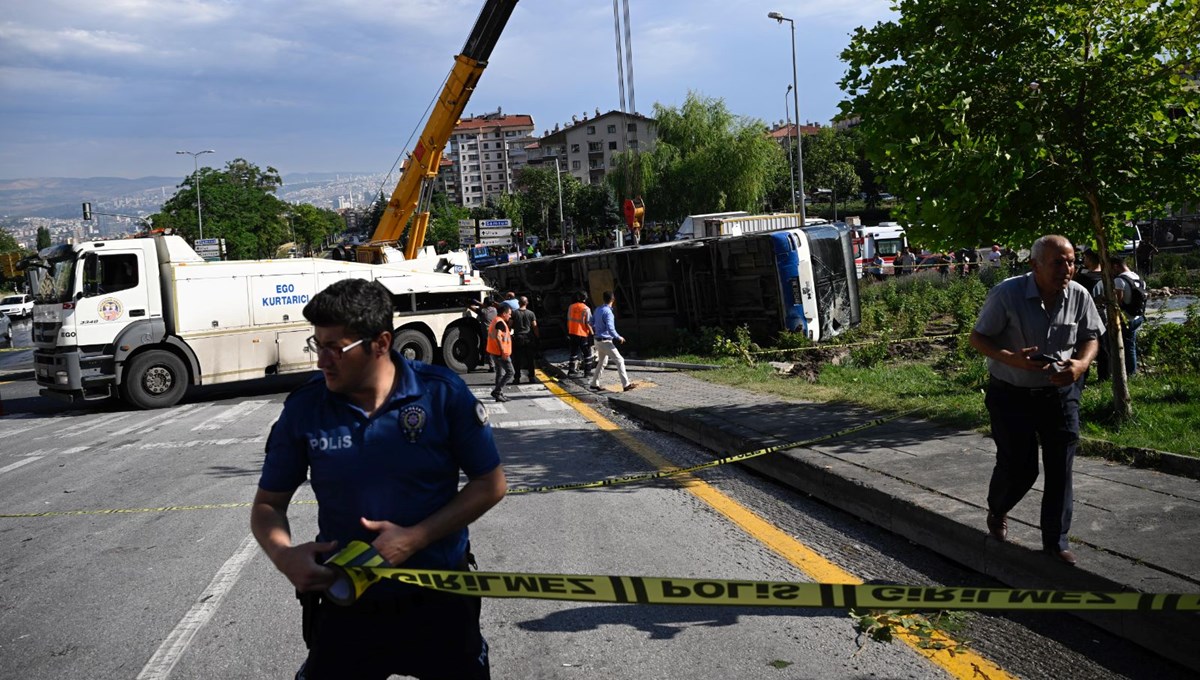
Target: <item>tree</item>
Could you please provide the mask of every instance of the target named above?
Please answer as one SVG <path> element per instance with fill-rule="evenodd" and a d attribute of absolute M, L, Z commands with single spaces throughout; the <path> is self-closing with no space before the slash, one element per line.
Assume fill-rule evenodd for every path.
<path fill-rule="evenodd" d="M 189 239 L 200 237 L 197 219 L 195 182 L 199 181 L 203 214 L 204 236 L 208 238 L 224 238 L 230 259 L 258 259 L 272 257 L 288 235 L 286 216 L 289 212 L 288 206 L 273 194 L 283 182 L 276 169 L 269 166 L 264 170 L 246 160 L 238 158 L 227 163 L 224 170 L 201 167 L 198 176 L 190 175 L 178 186 L 178 192 L 164 204 L 161 212 L 151 218 L 156 228 L 170 228 Z"/>
<path fill-rule="evenodd" d="M 51 234 L 48 228 L 40 225 L 37 230 L 36 239 L 36 248 L 39 252 L 43 249 L 50 247 L 52 244 Z"/>
<path fill-rule="evenodd" d="M 843 202 L 860 191 L 861 181 L 855 169 L 855 152 L 852 138 L 829 127 L 823 127 L 814 135 L 805 135 L 802 140 L 806 190 L 811 197 L 818 189 L 829 189 Z"/>
<path fill-rule="evenodd" d="M 761 120 L 736 116 L 729 111 L 722 99 L 706 98 L 692 91 L 679 109 L 654 104 L 657 134 L 654 150 L 640 154 L 640 169 L 649 219 L 681 219 L 689 214 L 735 210 L 757 211 L 761 206 L 773 179 L 773 169 L 785 152 L 765 134 L 766 126 Z M 622 168 L 639 168 L 638 163 L 624 161 Z M 617 179 L 614 185 L 620 192 L 625 180 Z"/>
<path fill-rule="evenodd" d="M 539 234 L 551 238 L 562 233 L 562 224 L 559 219 L 559 179 L 552 165 L 522 167 L 516 178 L 516 185 L 521 197 L 524 231 L 530 235 Z M 577 177 L 565 172 L 561 177 L 563 208 L 563 218 L 575 215 L 576 197 L 583 186 Z"/>
<path fill-rule="evenodd" d="M 1124 221 L 1182 203 L 1200 182 L 1200 92 L 1196 79 L 1200 49 L 1200 4 L 1193 0 L 1113 0 L 1066 3 L 1048 0 L 1015 0 L 992 4 L 961 0 L 900 0 L 898 20 L 858 29 L 841 57 L 850 65 L 841 84 L 851 98 L 842 104 L 844 115 L 858 117 L 872 158 L 901 202 L 896 211 L 914 235 L 933 245 L 1028 244 L 1039 234 L 1059 232 L 1078 243 L 1093 240 L 1104 260 Z M 1113 353 L 1114 408 L 1120 417 L 1131 415 L 1120 333 L 1107 333 Z M 1110 272 L 1105 270 L 1109 319 L 1119 319 Z"/>
<path fill-rule="evenodd" d="M 21 252 L 22 250 L 15 238 L 7 231 L 3 229 L 0 229 L 0 253 L 17 252 Z"/>
<path fill-rule="evenodd" d="M 431 202 L 431 215 L 428 230 L 428 239 L 436 244 L 444 242 L 447 249 L 453 250 L 459 248 L 460 244 L 459 220 L 470 219 L 470 212 L 467 208 L 453 204 L 444 192 L 434 192 Z"/>
<path fill-rule="evenodd" d="M 295 242 L 303 246 L 303 252 L 308 254 L 317 250 L 327 237 L 341 230 L 342 226 L 342 219 L 337 213 L 331 210 L 318 208 L 309 204 L 299 204 L 292 207 L 289 217 L 290 227 L 294 235 Z"/>
<path fill-rule="evenodd" d="M 574 224 L 577 231 L 590 235 L 597 235 L 603 233 L 616 226 L 624 224 L 624 218 L 614 188 L 607 183 L 580 186 L 574 201 Z"/>

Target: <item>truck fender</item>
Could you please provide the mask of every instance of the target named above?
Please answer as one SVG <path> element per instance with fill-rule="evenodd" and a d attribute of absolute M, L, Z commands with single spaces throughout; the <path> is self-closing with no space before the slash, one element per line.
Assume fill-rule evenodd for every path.
<path fill-rule="evenodd" d="M 132 356 L 142 348 L 157 345 L 166 345 L 186 362 L 194 383 L 198 383 L 200 369 L 198 361 L 193 351 L 184 341 L 177 337 L 167 335 L 164 321 L 159 318 L 138 321 L 126 327 L 117 337 L 114 342 L 114 364 L 117 385 L 122 383 L 124 367 Z"/>

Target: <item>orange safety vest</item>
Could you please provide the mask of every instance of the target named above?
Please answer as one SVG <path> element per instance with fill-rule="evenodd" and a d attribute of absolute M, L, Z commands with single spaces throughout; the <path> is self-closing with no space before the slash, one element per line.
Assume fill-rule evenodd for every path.
<path fill-rule="evenodd" d="M 588 317 L 590 311 L 586 303 L 580 302 L 576 302 L 569 307 L 568 314 L 568 335 L 586 337 L 591 334 L 588 325 Z"/>
<path fill-rule="evenodd" d="M 511 330 L 506 323 L 502 331 L 497 325 L 505 322 L 501 319 L 498 315 L 491 323 L 488 330 L 487 351 L 491 355 L 503 357 L 509 357 L 512 353 L 512 345 Z"/>

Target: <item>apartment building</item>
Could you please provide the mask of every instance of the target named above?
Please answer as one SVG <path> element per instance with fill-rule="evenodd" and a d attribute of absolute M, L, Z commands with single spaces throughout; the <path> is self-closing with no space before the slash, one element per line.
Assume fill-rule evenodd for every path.
<path fill-rule="evenodd" d="M 614 111 L 602 114 L 597 109 L 594 117 L 583 114 L 582 118 L 573 117 L 571 124 L 564 127 L 557 126 L 551 131 L 547 131 L 529 151 L 526 162 L 552 163 L 555 157 L 559 158 L 561 172 L 570 173 L 585 184 L 598 184 L 615 166 L 615 157 L 626 150 L 651 151 L 656 139 L 655 121 L 642 115 Z"/>
<path fill-rule="evenodd" d="M 451 164 L 444 163 L 439 169 L 439 178 L 452 202 L 468 207 L 485 205 L 489 197 L 515 192 L 515 174 L 528 163 L 526 147 L 531 141 L 534 125 L 532 116 L 524 114 L 505 114 L 500 110 L 493 113 L 463 118 L 455 128 L 442 158 Z"/>

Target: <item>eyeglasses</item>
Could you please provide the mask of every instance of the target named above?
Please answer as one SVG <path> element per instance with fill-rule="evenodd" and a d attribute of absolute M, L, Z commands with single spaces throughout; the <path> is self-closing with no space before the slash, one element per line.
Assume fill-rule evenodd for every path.
<path fill-rule="evenodd" d="M 324 346 L 319 343 L 315 335 L 310 337 L 305 341 L 310 351 L 319 354 L 323 352 L 330 354 L 335 359 L 340 359 L 349 351 L 365 342 L 368 338 L 362 338 L 348 345 L 342 347 L 328 346 Z"/>

